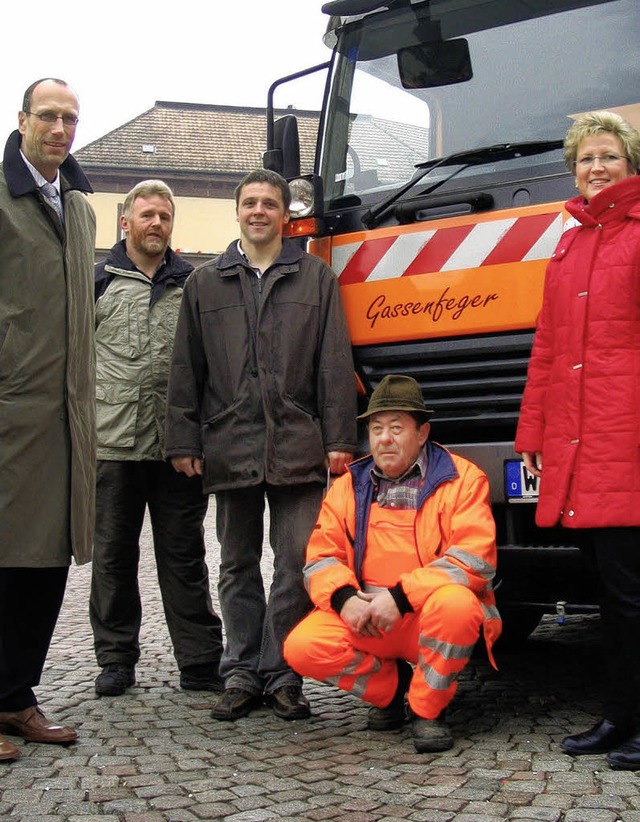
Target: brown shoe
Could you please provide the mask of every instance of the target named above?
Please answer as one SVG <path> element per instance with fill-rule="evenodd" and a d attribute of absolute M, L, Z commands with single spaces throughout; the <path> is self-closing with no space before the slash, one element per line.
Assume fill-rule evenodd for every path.
<path fill-rule="evenodd" d="M 261 706 L 263 701 L 262 695 L 258 695 L 239 688 L 229 688 L 224 691 L 214 705 L 211 714 L 212 718 L 225 721 L 232 721 L 248 715 L 253 710 Z"/>
<path fill-rule="evenodd" d="M 19 749 L 11 742 L 0 735 L 0 761 L 9 761 L 18 759 L 21 755 Z"/>
<path fill-rule="evenodd" d="M 20 711 L 10 712 L 0 712 L 0 732 L 16 735 L 30 742 L 35 742 L 57 744 L 69 744 L 75 742 L 77 738 L 77 734 L 73 729 L 58 725 L 48 720 L 39 706 L 35 705 Z"/>
<path fill-rule="evenodd" d="M 300 686 L 292 685 L 286 685 L 277 689 L 272 693 L 268 695 L 266 700 L 272 707 L 273 713 L 280 718 L 287 720 L 306 719 L 310 717 L 311 713 L 309 702 L 304 695 Z"/>

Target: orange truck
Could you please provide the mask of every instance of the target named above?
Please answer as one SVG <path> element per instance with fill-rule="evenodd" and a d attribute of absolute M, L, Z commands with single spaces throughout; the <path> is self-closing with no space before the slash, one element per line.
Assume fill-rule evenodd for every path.
<path fill-rule="evenodd" d="M 538 482 L 526 472 L 512 446 L 547 262 L 567 222 L 562 204 L 576 192 L 562 159 L 562 141 L 573 116 L 593 109 L 614 109 L 640 128 L 640 15 L 635 0 L 332 0 L 322 7 L 329 17 L 325 42 L 331 50 L 327 62 L 276 81 L 268 92 L 266 165 L 287 177 L 293 194 L 290 234 L 304 239 L 310 251 L 326 259 L 339 278 L 350 330 L 357 373 L 364 399 L 388 372 L 408 374 L 418 379 L 428 406 L 433 408 L 432 437 L 477 463 L 489 474 L 499 545 L 498 597 L 509 639 L 526 637 L 545 613 L 565 614 L 595 610 L 595 595 L 577 550 L 560 529 L 538 529 L 533 522 Z M 275 96 L 314 75 L 322 76 L 323 99 L 317 109 L 276 114 Z"/>

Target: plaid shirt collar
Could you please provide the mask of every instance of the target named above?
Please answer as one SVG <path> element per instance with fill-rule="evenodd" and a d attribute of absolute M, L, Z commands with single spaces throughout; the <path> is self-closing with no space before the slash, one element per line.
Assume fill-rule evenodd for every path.
<path fill-rule="evenodd" d="M 377 489 L 377 502 L 382 507 L 406 509 L 417 509 L 418 505 L 419 492 L 427 472 L 427 461 L 426 448 L 423 446 L 413 464 L 398 478 L 387 477 L 375 464 L 370 473 L 372 480 Z"/>

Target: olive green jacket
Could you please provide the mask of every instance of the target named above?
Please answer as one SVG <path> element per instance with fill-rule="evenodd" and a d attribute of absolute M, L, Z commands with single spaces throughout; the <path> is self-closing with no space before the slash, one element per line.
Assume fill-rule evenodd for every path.
<path fill-rule="evenodd" d="M 92 188 L 76 161 L 69 156 L 60 169 L 65 220 L 64 227 L 37 187 L 19 152 L 21 135 L 16 131 L 9 137 L 0 174 L 0 534 L 0 567 L 52 567 L 69 565 L 72 554 L 79 564 L 91 559 L 95 511 L 95 362 L 93 336 L 93 279 L 95 232 L 95 215 L 84 194 Z"/>
<path fill-rule="evenodd" d="M 125 240 L 112 247 L 107 259 L 96 266 L 96 340 L 97 374 L 96 386 L 97 408 L 98 458 L 102 460 L 133 461 L 162 460 L 163 456 L 168 376 L 183 286 L 193 267 L 170 249 L 166 252 L 164 262 L 151 279 L 137 269 L 126 253 Z"/>

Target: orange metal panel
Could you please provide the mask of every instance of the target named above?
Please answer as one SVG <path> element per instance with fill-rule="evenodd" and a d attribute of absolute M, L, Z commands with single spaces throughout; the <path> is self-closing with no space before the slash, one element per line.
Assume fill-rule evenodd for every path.
<path fill-rule="evenodd" d="M 477 334 L 534 327 L 541 302 L 546 261 L 532 261 L 509 265 L 493 266 L 349 285 L 341 289 L 352 343 L 356 345 L 417 340 L 428 338 Z"/>
<path fill-rule="evenodd" d="M 330 238 L 332 262 L 339 278 L 353 345 L 375 344 L 516 330 L 534 327 L 541 302 L 547 258 L 560 233 L 565 216 L 562 202 L 505 210 L 352 233 Z M 327 259 L 327 237 L 311 242 L 310 250 Z"/>

